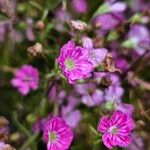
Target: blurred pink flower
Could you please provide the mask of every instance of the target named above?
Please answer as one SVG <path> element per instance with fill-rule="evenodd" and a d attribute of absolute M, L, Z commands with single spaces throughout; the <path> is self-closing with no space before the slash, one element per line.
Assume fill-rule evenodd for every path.
<path fill-rule="evenodd" d="M 61 115 L 62 117 L 70 127 L 75 128 L 76 128 L 80 121 L 81 121 L 82 115 L 80 111 L 81 110 L 76 109 L 77 104 L 78 106 L 79 101 L 76 97 L 72 96 L 70 96 L 66 99 L 68 100 L 68 104 L 66 106 L 62 106 Z"/>
<path fill-rule="evenodd" d="M 85 13 L 88 9 L 88 5 L 87 0 L 72 0 L 72 5 L 74 9 L 77 13 Z"/>
<path fill-rule="evenodd" d="M 81 96 L 82 103 L 90 107 L 94 106 L 98 106 L 98 105 L 102 104 L 102 103 L 104 100 L 103 94 L 104 94 L 101 90 L 97 88 L 96 84 L 92 83 L 86 83 L 84 84 L 76 84 L 75 87 L 76 90 Z"/>
<path fill-rule="evenodd" d="M 87 78 L 91 76 L 91 72 L 93 71 L 93 66 L 91 62 L 89 60 L 89 51 L 86 49 L 80 46 L 75 46 L 75 43 L 72 41 L 70 41 L 62 47 L 60 51 L 60 54 L 57 60 L 62 71 L 66 78 L 68 79 L 69 83 L 74 84 L 77 80 Z"/>
<path fill-rule="evenodd" d="M 46 144 L 47 142 L 47 150 L 67 150 L 69 147 L 73 139 L 73 133 L 71 129 L 65 122 L 62 118 L 55 116 L 57 117 L 54 117 L 48 121 L 45 125 L 43 136 L 43 140 L 44 140 Z"/>
<path fill-rule="evenodd" d="M 137 54 L 142 55 L 145 51 L 146 50 L 138 45 L 141 43 L 141 42 L 146 40 L 150 38 L 150 33 L 147 27 L 143 25 L 137 24 L 136 25 L 132 25 L 130 30 L 128 34 L 128 42 L 130 39 L 130 43 L 133 45 L 131 45 L 133 49 L 134 49 Z"/>
<path fill-rule="evenodd" d="M 132 143 L 129 144 L 127 148 L 129 150 L 145 150 L 144 145 L 144 143 L 142 139 L 138 134 L 134 133 L 131 135 L 132 139 Z"/>
<path fill-rule="evenodd" d="M 100 122 L 98 126 L 98 131 L 102 132 L 103 136 L 102 135 L 102 140 L 105 146 L 109 148 L 110 149 L 112 149 L 114 145 L 115 146 L 125 147 L 128 146 L 131 142 L 131 131 L 135 128 L 135 124 L 132 118 L 129 116 L 125 114 L 120 111 L 116 111 L 110 118 L 111 119 L 107 119 L 106 116 L 104 116 L 102 117 Z"/>
<path fill-rule="evenodd" d="M 115 28 L 113 27 L 115 27 L 121 23 L 124 19 L 124 15 L 123 17 L 122 13 L 118 13 L 119 12 L 115 13 L 108 13 L 96 16 L 94 20 L 94 22 L 95 26 L 99 27 L 103 30 L 110 30 Z M 109 19 L 109 23 L 108 21 Z"/>
<path fill-rule="evenodd" d="M 26 95 L 28 94 L 30 90 L 36 90 L 38 88 L 39 84 L 39 74 L 38 70 L 30 65 L 25 65 L 15 71 L 15 77 L 11 80 L 11 84 L 18 89 L 18 90 L 22 95 Z"/>
<path fill-rule="evenodd" d="M 107 52 L 108 51 L 104 48 L 95 48 L 93 47 L 93 43 L 92 39 L 91 39 L 88 37 L 83 37 L 82 40 L 83 47 L 84 47 L 89 50 L 90 54 L 90 60 L 93 64 L 94 68 L 95 67 L 101 64 L 104 59 L 105 59 Z"/>

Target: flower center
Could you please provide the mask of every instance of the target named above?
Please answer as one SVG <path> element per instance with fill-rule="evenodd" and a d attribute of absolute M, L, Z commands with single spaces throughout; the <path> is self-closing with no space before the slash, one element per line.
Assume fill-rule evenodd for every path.
<path fill-rule="evenodd" d="M 119 129 L 115 126 L 112 126 L 109 130 L 109 132 L 113 134 L 117 134 L 118 130 Z"/>
<path fill-rule="evenodd" d="M 74 69 L 75 65 L 76 64 L 72 61 L 74 60 L 71 60 L 69 57 L 67 60 L 66 58 L 65 64 L 68 70 L 70 70 Z"/>
<path fill-rule="evenodd" d="M 57 137 L 57 134 L 54 132 L 50 132 L 49 135 L 49 140 L 52 142 L 56 141 Z"/>

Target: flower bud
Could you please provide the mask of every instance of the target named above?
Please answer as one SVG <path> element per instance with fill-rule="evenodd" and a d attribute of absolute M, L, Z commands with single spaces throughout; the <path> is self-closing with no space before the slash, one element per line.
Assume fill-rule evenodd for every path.
<path fill-rule="evenodd" d="M 79 20 L 74 21 L 76 20 L 71 20 L 71 25 L 73 28 L 73 29 L 81 31 L 84 31 L 88 29 L 88 25 L 86 23 Z"/>
<path fill-rule="evenodd" d="M 28 48 L 27 51 L 30 55 L 35 57 L 41 55 L 43 51 L 43 46 L 39 43 L 37 43 L 33 46 Z"/>
<path fill-rule="evenodd" d="M 39 30 L 43 30 L 45 27 L 45 25 L 43 21 L 37 21 L 35 25 L 35 29 Z"/>

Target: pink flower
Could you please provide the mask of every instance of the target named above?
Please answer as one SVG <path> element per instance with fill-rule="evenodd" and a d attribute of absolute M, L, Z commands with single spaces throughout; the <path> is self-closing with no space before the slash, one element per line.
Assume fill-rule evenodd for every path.
<path fill-rule="evenodd" d="M 83 47 L 84 47 L 89 50 L 90 56 L 90 60 L 93 64 L 94 68 L 95 67 L 101 64 L 104 59 L 105 59 L 107 52 L 108 51 L 104 48 L 94 48 L 93 43 L 93 42 L 90 38 L 86 37 L 83 37 L 82 39 Z"/>
<path fill-rule="evenodd" d="M 115 146 L 125 147 L 128 146 L 131 142 L 131 132 L 135 127 L 135 125 L 133 119 L 129 116 L 125 114 L 120 111 L 116 111 L 110 118 L 111 119 L 107 119 L 105 116 L 101 118 L 100 124 L 98 126 L 98 131 L 102 132 L 103 133 L 102 140 L 105 146 L 106 146 L 110 149 L 112 149 L 114 145 Z"/>
<path fill-rule="evenodd" d="M 57 117 L 54 117 L 46 123 L 44 130 L 43 138 L 44 140 L 47 144 L 47 150 L 67 150 L 69 147 L 73 139 L 73 133 L 71 129 L 65 122 L 62 118 L 55 116 Z"/>
<path fill-rule="evenodd" d="M 18 90 L 22 95 L 26 95 L 28 94 L 30 90 L 36 90 L 38 88 L 39 84 L 39 74 L 38 70 L 30 65 L 24 65 L 15 72 L 15 77 L 11 80 L 11 84 L 18 89 Z"/>
<path fill-rule="evenodd" d="M 88 83 L 80 84 L 76 84 L 75 86 L 75 90 L 81 95 L 81 99 L 82 103 L 88 106 L 89 107 L 98 106 L 104 102 L 104 94 L 101 90 L 97 88 L 96 84 L 90 82 Z"/>
<path fill-rule="evenodd" d="M 88 8 L 88 5 L 87 0 L 72 0 L 72 4 L 74 9 L 77 13 L 83 13 L 87 12 Z"/>
<path fill-rule="evenodd" d="M 70 41 L 62 47 L 60 51 L 60 54 L 57 61 L 58 61 L 59 65 L 63 72 L 63 73 L 67 79 L 68 79 L 69 83 L 74 84 L 78 79 L 82 79 L 87 78 L 91 76 L 91 73 L 93 69 L 93 67 L 92 63 L 88 60 L 89 58 L 89 52 L 88 50 L 84 48 L 79 46 L 75 46 L 75 43 L 72 41 Z"/>

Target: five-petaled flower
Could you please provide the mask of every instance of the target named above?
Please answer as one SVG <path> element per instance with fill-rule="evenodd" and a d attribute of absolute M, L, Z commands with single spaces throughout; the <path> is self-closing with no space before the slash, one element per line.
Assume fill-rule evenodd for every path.
<path fill-rule="evenodd" d="M 132 120 L 131 116 L 125 114 L 120 111 L 116 111 L 110 118 L 111 119 L 108 119 L 104 116 L 102 117 L 100 122 L 98 126 L 98 131 L 102 132 L 103 136 L 102 135 L 102 140 L 105 146 L 106 146 L 110 149 L 112 149 L 114 145 L 115 146 L 125 147 L 129 145 L 131 141 L 131 132 L 135 127 L 135 125 L 133 119 Z"/>
<path fill-rule="evenodd" d="M 89 51 L 87 49 L 80 46 L 75 46 L 75 43 L 72 41 L 70 41 L 62 47 L 60 51 L 60 54 L 57 60 L 60 67 L 65 77 L 68 79 L 69 83 L 74 84 L 77 80 L 87 78 L 91 76 L 91 73 L 93 69 L 93 65 L 92 64 L 89 60 Z"/>
<path fill-rule="evenodd" d="M 39 84 L 39 74 L 38 70 L 30 65 L 25 65 L 15 71 L 15 77 L 11 80 L 11 84 L 18 89 L 18 90 L 22 95 L 26 95 L 28 94 L 30 90 L 36 90 L 38 88 Z"/>
<path fill-rule="evenodd" d="M 47 150 L 67 150 L 69 147 L 73 139 L 73 133 L 71 129 L 65 122 L 62 118 L 56 116 L 56 117 L 51 118 L 49 121 L 47 121 L 44 127 L 43 139 L 47 145 Z"/>

